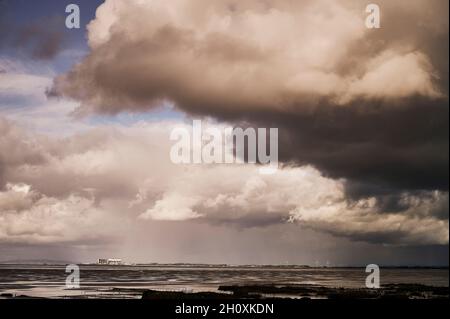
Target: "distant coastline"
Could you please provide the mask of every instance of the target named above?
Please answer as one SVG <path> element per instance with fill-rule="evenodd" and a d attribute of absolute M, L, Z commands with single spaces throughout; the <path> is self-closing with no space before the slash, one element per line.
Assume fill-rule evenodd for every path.
<path fill-rule="evenodd" d="M 99 264 L 95 262 L 80 262 L 57 260 L 35 259 L 37 260 L 14 260 L 0 261 L 0 265 L 34 265 L 57 266 L 61 266 L 71 264 L 76 264 L 82 266 L 95 266 L 118 267 L 184 267 L 207 268 L 261 268 L 294 269 L 356 269 L 365 268 L 365 265 L 335 265 L 327 266 L 323 265 L 315 266 L 311 265 L 281 264 L 219 264 L 211 263 L 213 264 L 201 263 L 158 263 L 154 262 L 144 263 L 124 263 L 120 265 L 104 264 L 106 265 Z M 430 266 L 418 265 L 379 265 L 380 268 L 385 269 L 449 269 L 449 265 L 434 265 Z"/>

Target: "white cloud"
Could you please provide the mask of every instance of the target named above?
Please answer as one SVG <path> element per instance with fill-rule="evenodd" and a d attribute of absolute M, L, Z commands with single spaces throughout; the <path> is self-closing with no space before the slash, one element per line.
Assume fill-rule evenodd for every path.
<path fill-rule="evenodd" d="M 89 199 L 75 195 L 69 195 L 64 198 L 49 197 L 32 190 L 30 185 L 20 184 L 8 184 L 6 191 L 0 192 L 0 242 L 9 242 L 35 244 L 97 240 L 103 236 L 110 236 L 105 225 L 110 224 L 105 220 L 110 216 L 100 207 L 96 207 L 93 199 Z M 100 223 L 104 226 L 99 228 Z"/>
<path fill-rule="evenodd" d="M 73 133 L 90 127 L 86 122 L 75 120 L 71 115 L 78 105 L 78 103 L 62 99 L 47 99 L 46 92 L 51 86 L 55 73 L 49 68 L 37 65 L 39 63 L 28 62 L 12 59 L 0 58 L 0 70 L 5 71 L 0 73 L 0 115 L 8 118 L 14 121 L 22 127 L 43 133 L 48 133 L 56 135 L 69 135 Z"/>
<path fill-rule="evenodd" d="M 291 213 L 292 220 L 318 230 L 329 232 L 336 235 L 351 237 L 363 241 L 373 241 L 388 244 L 419 244 L 423 245 L 430 244 L 449 244 L 448 220 L 441 220 L 436 218 L 431 210 L 426 214 L 417 214 L 417 211 L 426 211 L 444 201 L 448 201 L 448 194 L 442 193 L 437 193 L 438 196 L 428 201 L 422 202 L 419 197 L 411 196 L 414 200 L 421 201 L 421 205 L 415 205 L 397 213 L 381 212 L 377 210 L 375 198 L 361 200 L 349 207 L 344 201 L 328 204 L 324 203 L 311 207 L 298 206 Z"/>
<path fill-rule="evenodd" d="M 435 98 L 443 96 L 434 84 L 435 72 L 428 56 L 414 44 L 414 40 L 394 46 L 391 42 L 370 40 L 374 31 L 365 27 L 364 4 L 350 4 L 346 1 L 300 1 L 288 2 L 276 0 L 262 1 L 253 0 L 220 2 L 175 0 L 170 3 L 164 0 L 144 1 L 108 0 L 98 8 L 96 18 L 88 26 L 88 37 L 92 52 L 68 73 L 56 79 L 54 91 L 81 101 L 80 114 L 95 112 L 111 114 L 126 110 L 140 111 L 155 107 L 163 100 L 169 100 L 188 113 L 195 110 L 202 112 L 207 104 L 209 114 L 260 110 L 293 111 L 302 113 L 307 102 L 324 99 L 337 104 L 347 104 L 358 98 L 371 99 L 399 99 L 417 95 Z M 366 46 L 374 48 L 371 55 L 364 53 Z M 397 10 L 385 3 L 384 10 Z M 402 2 L 399 10 L 408 6 L 408 2 Z"/>
<path fill-rule="evenodd" d="M 349 84 L 345 91 L 341 97 L 341 103 L 345 103 L 356 97 L 383 98 L 405 97 L 417 95 L 427 96 L 435 98 L 442 97 L 442 94 L 433 86 L 433 81 L 436 76 L 432 66 L 427 57 L 419 51 L 402 54 L 390 51 L 386 51 L 367 63 L 365 74 L 361 78 L 353 80 L 349 80 Z"/>

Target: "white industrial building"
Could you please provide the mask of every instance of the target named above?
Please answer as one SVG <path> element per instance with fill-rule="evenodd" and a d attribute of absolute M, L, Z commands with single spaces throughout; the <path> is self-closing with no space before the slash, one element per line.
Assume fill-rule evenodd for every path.
<path fill-rule="evenodd" d="M 98 259 L 98 262 L 96 262 L 100 265 L 121 265 L 123 264 L 122 259 L 112 258 L 108 258 L 110 259 Z"/>

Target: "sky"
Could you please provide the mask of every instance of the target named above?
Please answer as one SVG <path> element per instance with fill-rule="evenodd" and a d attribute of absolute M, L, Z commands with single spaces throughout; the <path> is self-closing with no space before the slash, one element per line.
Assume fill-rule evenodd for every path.
<path fill-rule="evenodd" d="M 126 262 L 261 264 L 356 265 L 448 265 L 449 217 L 448 170 L 449 141 L 448 80 L 449 27 L 448 0 L 376 0 L 381 12 L 380 28 L 366 28 L 365 1 L 224 0 L 220 1 L 156 0 L 56 1 L 0 0 L 0 261 L 41 259 L 92 262 L 100 258 L 121 258 Z M 272 175 L 261 175 L 257 164 L 174 164 L 170 159 L 172 129 L 191 128 L 193 120 L 202 120 L 206 126 L 222 129 L 229 127 L 278 128 L 279 169 Z M 66 6 L 71 3 L 80 6 L 80 29 L 65 28 Z"/>

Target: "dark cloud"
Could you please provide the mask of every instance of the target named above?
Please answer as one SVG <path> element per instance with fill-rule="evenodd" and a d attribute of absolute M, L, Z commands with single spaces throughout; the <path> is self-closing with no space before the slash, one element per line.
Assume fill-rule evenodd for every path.
<path fill-rule="evenodd" d="M 337 108 L 330 106 L 323 106 L 305 115 L 278 116 L 274 114 L 268 114 L 264 123 L 281 127 L 280 136 L 280 157 L 282 161 L 298 164 L 311 163 L 329 176 L 335 178 L 344 178 L 358 183 L 348 186 L 349 194 L 357 197 L 380 192 L 394 192 L 404 189 L 409 190 L 428 189 L 448 190 L 448 159 L 449 149 L 448 144 L 449 126 L 448 119 L 449 113 L 447 100 L 435 101 L 419 98 L 406 101 L 382 103 L 369 103 L 362 101 L 346 108 Z"/>
<path fill-rule="evenodd" d="M 62 30 L 64 26 L 64 19 L 61 17 L 54 17 L 56 18 L 46 19 L 45 24 L 43 21 L 28 25 L 19 29 L 18 36 L 13 40 L 13 45 L 19 48 L 24 48 L 30 50 L 32 57 L 39 59 L 51 59 L 59 53 L 63 47 L 64 37 Z"/>
<path fill-rule="evenodd" d="M 0 49 L 12 50 L 17 54 L 28 56 L 40 60 L 46 60 L 54 58 L 64 47 L 65 39 L 64 31 L 65 25 L 63 16 L 52 16 L 22 24 L 17 23 L 4 13 L 3 18 L 0 14 Z"/>

